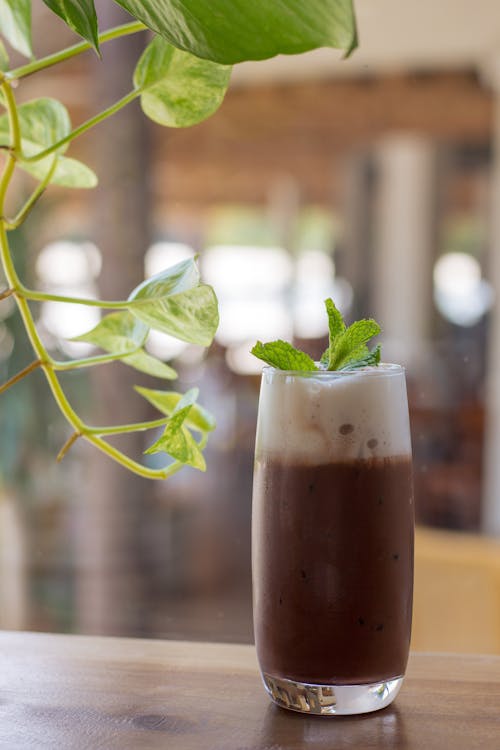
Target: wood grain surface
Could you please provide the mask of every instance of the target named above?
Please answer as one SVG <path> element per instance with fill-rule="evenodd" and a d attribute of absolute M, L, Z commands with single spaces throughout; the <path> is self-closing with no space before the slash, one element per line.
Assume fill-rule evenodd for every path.
<path fill-rule="evenodd" d="M 0 633 L 0 750 L 157 750 L 297 750 L 304 747 L 319 750 L 398 748 L 409 750 L 498 750 L 500 746 L 500 657 L 452 655 L 412 654 L 407 679 L 395 704 L 385 710 L 362 717 L 305 717 L 276 708 L 268 701 L 260 682 L 254 648 L 246 646 L 17 633 Z"/>

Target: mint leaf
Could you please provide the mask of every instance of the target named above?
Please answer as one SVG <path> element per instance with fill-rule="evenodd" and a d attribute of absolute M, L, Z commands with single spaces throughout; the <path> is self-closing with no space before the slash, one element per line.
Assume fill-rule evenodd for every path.
<path fill-rule="evenodd" d="M 375 366 L 379 364 L 381 356 L 380 345 L 370 351 L 366 345 L 369 340 L 380 333 L 380 326 L 372 319 L 365 319 L 357 321 L 347 328 L 341 314 L 331 298 L 324 300 L 328 317 L 329 339 L 329 346 L 321 356 L 319 369 L 309 356 L 285 341 L 279 340 L 264 344 L 259 340 L 250 352 L 276 369 L 308 372 L 322 370 L 334 371 L 347 370 L 368 366 Z"/>
<path fill-rule="evenodd" d="M 278 369 L 284 370 L 303 371 L 315 371 L 318 369 L 311 357 L 305 353 L 297 349 L 290 344 L 282 340 L 277 340 L 264 344 L 258 341 L 251 351 L 253 355 L 270 365 Z"/>
<path fill-rule="evenodd" d="M 346 328 L 342 315 L 331 298 L 328 298 L 325 303 L 329 324 L 329 345 L 321 357 L 320 362 L 328 370 L 336 368 L 330 367 L 332 354 L 337 342 L 341 335 L 345 332 Z"/>
<path fill-rule="evenodd" d="M 358 358 L 354 357 L 348 361 L 345 365 L 340 368 L 342 371 L 351 370 L 363 367 L 372 366 L 376 366 L 380 363 L 381 357 L 381 346 L 379 345 L 370 351 L 365 346 L 366 352 L 363 356 Z"/>
<path fill-rule="evenodd" d="M 329 299 L 325 300 L 325 305 L 328 316 L 329 324 L 329 332 L 330 344 L 331 346 L 346 329 L 346 327 L 342 315 L 330 297 Z"/>
<path fill-rule="evenodd" d="M 347 328 L 334 342 L 330 347 L 328 367 L 329 370 L 339 370 L 350 361 L 354 359 L 366 356 L 366 350 L 363 348 L 370 339 L 380 333 L 380 326 L 372 319 L 357 321 Z"/>

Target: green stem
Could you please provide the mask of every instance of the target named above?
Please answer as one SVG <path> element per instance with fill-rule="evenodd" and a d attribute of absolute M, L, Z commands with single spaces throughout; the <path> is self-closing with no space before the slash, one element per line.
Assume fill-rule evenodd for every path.
<path fill-rule="evenodd" d="M 43 364 L 40 360 L 36 360 L 30 364 L 9 379 L 0 386 L 0 394 L 2 393 L 25 377 Z"/>
<path fill-rule="evenodd" d="M 65 455 L 76 441 L 80 436 L 81 438 L 81 433 L 75 431 L 68 439 L 63 446 L 57 455 L 56 460 L 58 463 L 63 459 Z"/>
<path fill-rule="evenodd" d="M 68 143 L 89 130 L 104 120 L 113 115 L 140 95 L 141 90 L 134 90 L 112 105 L 91 118 L 75 129 L 63 138 L 49 147 L 31 156 L 23 156 L 22 159 L 24 163 L 31 163 L 43 159 L 57 151 Z"/>
<path fill-rule="evenodd" d="M 94 47 L 88 42 L 81 42 L 70 47 L 12 70 L 7 75 L 9 79 L 18 79 L 26 77 L 43 69 L 50 67 L 80 54 Z M 148 29 L 145 25 L 139 22 L 132 22 L 108 30 L 100 33 L 98 38 L 100 44 L 124 36 L 136 33 Z"/>
<path fill-rule="evenodd" d="M 95 427 L 87 426 L 87 433 L 103 436 L 101 435 L 107 435 L 120 434 L 147 430 L 163 426 L 168 423 L 170 417 L 164 417 L 159 419 L 136 423 L 106 427 Z"/>
<path fill-rule="evenodd" d="M 55 370 L 62 371 L 68 371 L 103 364 L 122 359 L 130 354 L 134 353 L 140 349 L 140 347 L 130 352 L 117 354 L 107 354 L 94 356 L 90 357 L 65 361 L 61 361 L 50 359 L 50 364 Z"/>
<path fill-rule="evenodd" d="M 133 460 L 97 435 L 92 433 L 72 408 L 60 384 L 51 360 L 40 338 L 22 285 L 15 268 L 9 248 L 4 211 L 6 194 L 15 168 L 16 156 L 20 149 L 20 130 L 16 104 L 9 82 L 0 78 L 0 83 L 8 113 L 11 137 L 11 145 L 0 180 L 0 259 L 9 290 L 13 294 L 28 337 L 36 357 L 36 366 L 42 368 L 54 398 L 61 412 L 72 427 L 76 436 L 80 436 L 92 444 L 121 465 L 140 476 L 153 479 L 165 479 L 180 469 L 184 465 L 176 461 L 163 469 L 151 469 Z M 72 436 L 60 452 L 61 458 L 77 438 Z M 34 369 L 35 363 L 28 370 Z"/>
<path fill-rule="evenodd" d="M 82 434 L 82 437 L 129 470 L 141 476 L 152 479 L 165 479 L 171 476 L 181 469 L 185 465 L 180 462 L 176 461 L 162 469 L 150 469 L 130 458 L 96 435 L 90 434 Z"/>
<path fill-rule="evenodd" d="M 7 231 L 11 231 L 19 227 L 23 222 L 35 204 L 42 195 L 50 182 L 57 166 L 57 157 L 54 157 L 50 168 L 42 182 L 37 187 L 30 197 L 14 218 L 11 220 L 5 219 L 5 227 Z"/>
<path fill-rule="evenodd" d="M 31 301 L 48 301 L 98 307 L 104 309 L 125 309 L 130 306 L 130 302 L 126 301 L 107 301 L 85 298 L 56 295 L 29 289 L 20 284 L 17 290 L 18 294 L 24 298 Z"/>

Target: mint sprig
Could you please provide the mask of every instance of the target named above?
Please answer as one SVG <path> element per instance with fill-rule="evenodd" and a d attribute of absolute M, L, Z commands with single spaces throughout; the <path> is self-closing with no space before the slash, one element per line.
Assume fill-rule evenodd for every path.
<path fill-rule="evenodd" d="M 330 297 L 325 302 L 329 325 L 329 345 L 321 357 L 319 368 L 308 355 L 285 341 L 279 340 L 263 344 L 259 340 L 251 350 L 252 354 L 277 369 L 304 372 L 324 370 L 332 371 L 351 370 L 369 366 L 376 366 L 380 363 L 381 355 L 381 349 L 380 344 L 370 350 L 367 345 L 371 338 L 379 334 L 381 330 L 380 326 L 372 319 L 362 319 L 347 327 L 340 312 Z"/>
<path fill-rule="evenodd" d="M 282 340 L 277 340 L 264 344 L 258 341 L 251 351 L 253 355 L 270 365 L 278 369 L 284 370 L 305 371 L 314 371 L 318 369 L 310 356 L 300 350 L 295 348 L 289 343 Z"/>

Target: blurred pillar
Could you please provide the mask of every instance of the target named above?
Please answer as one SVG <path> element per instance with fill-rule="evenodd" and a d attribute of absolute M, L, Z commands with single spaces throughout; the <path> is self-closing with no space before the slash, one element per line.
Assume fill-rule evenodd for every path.
<path fill-rule="evenodd" d="M 500 57 L 497 57 L 488 68 L 488 79 L 495 92 L 492 138 L 492 148 L 490 234 L 489 269 L 489 279 L 494 289 L 496 301 L 490 314 L 489 320 L 485 409 L 486 419 L 484 458 L 482 513 L 482 528 L 484 532 L 500 536 L 500 359 Z"/>
<path fill-rule="evenodd" d="M 268 200 L 267 207 L 269 222 L 276 237 L 277 243 L 292 253 L 295 251 L 297 223 L 300 214 L 301 202 L 300 184 L 292 175 L 282 175 L 271 183 L 268 193 Z"/>
<path fill-rule="evenodd" d="M 343 195 L 342 208 L 343 230 L 339 245 L 335 250 L 335 275 L 347 279 L 353 290 L 353 300 L 350 318 L 355 319 L 372 316 L 373 312 L 372 267 L 373 261 L 371 252 L 373 243 L 372 235 L 373 213 L 372 199 L 373 191 L 373 161 L 368 151 L 360 151 L 348 156 L 343 165 Z"/>
<path fill-rule="evenodd" d="M 141 531 L 145 495 L 152 492 L 153 483 L 135 476 L 94 449 L 88 456 L 87 479 L 81 503 L 78 530 L 77 630 L 86 633 L 136 635 L 146 632 L 147 610 L 141 566 Z M 93 134 L 93 151 L 99 182 L 94 208 L 94 238 L 103 255 L 103 267 L 100 280 L 100 292 L 104 299 L 124 299 L 144 277 L 144 254 L 151 242 L 149 221 L 150 213 L 148 139 L 147 122 L 136 101 L 98 127 Z M 149 413 L 146 403 L 134 394 L 133 385 L 141 382 L 140 374 L 119 362 L 92 370 L 93 424 L 111 424 L 146 420 Z M 103 62 L 95 61 L 93 72 L 96 111 L 111 104 L 131 89 L 134 66 L 145 45 L 144 35 L 134 35 L 102 46 Z M 98 8 L 102 29 L 114 26 L 124 21 L 125 14 L 114 3 L 102 2 Z M 144 446 L 142 433 L 121 436 L 117 447 L 140 461 Z"/>
<path fill-rule="evenodd" d="M 432 300 L 432 276 L 433 250 L 435 237 L 436 151 L 432 144 L 419 136 L 398 134 L 387 138 L 378 146 L 376 157 L 377 179 L 377 198 L 375 212 L 374 305 L 373 314 L 383 328 L 384 358 L 397 360 L 411 366 L 425 351 L 430 335 L 433 305 Z"/>

